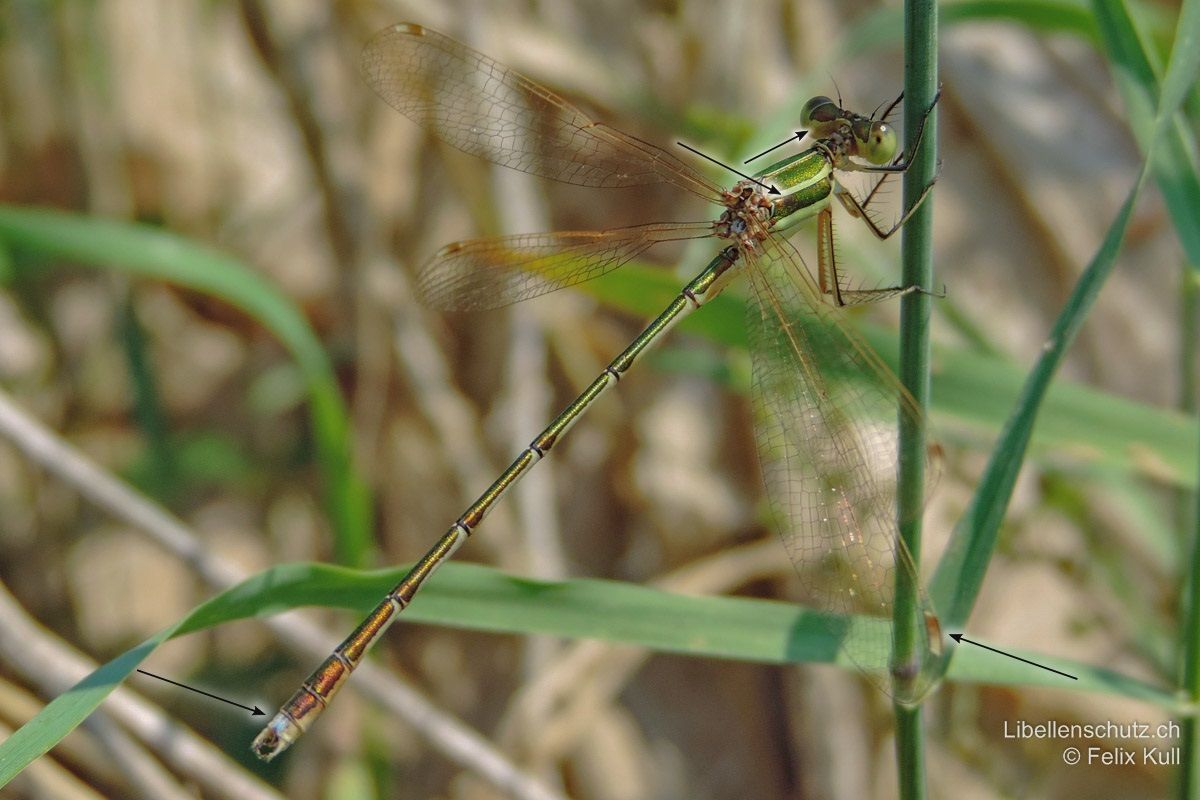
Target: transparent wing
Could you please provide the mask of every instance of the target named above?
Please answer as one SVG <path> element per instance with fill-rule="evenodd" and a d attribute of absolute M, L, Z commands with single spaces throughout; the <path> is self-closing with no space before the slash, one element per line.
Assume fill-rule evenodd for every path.
<path fill-rule="evenodd" d="M 795 248 L 778 235 L 765 241 L 762 257 L 752 259 L 747 270 L 754 293 L 747 322 L 751 338 L 758 447 L 772 515 L 803 583 L 806 603 L 842 617 L 858 617 L 853 633 L 842 637 L 843 650 L 857 666 L 889 694 L 894 692 L 891 675 L 893 594 L 897 569 L 909 571 L 914 586 L 920 586 L 912 560 L 898 543 L 895 500 L 896 404 L 907 395 L 869 347 L 840 323 L 837 310 L 820 301 L 818 289 Z M 912 677 L 903 690 L 905 698 L 916 699 L 929 688 L 939 642 L 928 639 L 924 622 L 913 633 L 922 646 L 918 662 L 903 669 Z M 920 601 L 927 620 L 937 620 L 923 595 Z M 909 398 L 904 413 L 919 414 Z"/>
<path fill-rule="evenodd" d="M 719 201 L 719 188 L 680 160 L 657 147 L 591 119 L 573 105 L 533 81 L 457 41 L 418 25 L 404 22 L 384 30 L 366 43 L 361 61 L 368 83 L 389 105 L 460 150 L 513 169 L 572 184 L 599 187 L 623 187 L 667 183 L 712 201 Z"/>
<path fill-rule="evenodd" d="M 683 224 L 675 223 L 652 224 L 599 231 L 571 231 L 529 234 L 481 239 L 455 243 L 442 248 L 422 269 L 418 278 L 418 288 L 424 303 L 433 308 L 447 310 L 478 310 L 498 308 L 592 279 L 621 266 L 655 243 L 712 236 L 712 222 Z"/>

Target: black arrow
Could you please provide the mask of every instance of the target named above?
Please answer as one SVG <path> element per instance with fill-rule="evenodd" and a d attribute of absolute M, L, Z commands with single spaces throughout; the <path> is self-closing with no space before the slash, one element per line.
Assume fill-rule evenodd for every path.
<path fill-rule="evenodd" d="M 969 639 L 964 638 L 963 634 L 949 634 L 951 638 L 960 643 L 964 641 L 988 650 L 1043 669 L 1063 676 L 1078 681 L 1077 677 L 1046 666 L 991 647 Z"/>
<path fill-rule="evenodd" d="M 262 716 L 266 714 L 257 706 L 252 708 L 195 688 L 140 669 L 135 670 L 140 673 L 180 687 L 238 707 L 250 711 L 252 716 Z"/>
<path fill-rule="evenodd" d="M 677 142 L 678 145 L 734 173 L 768 190 L 768 194 L 781 195 L 780 191 L 775 186 L 768 186 L 760 181 L 696 150 L 688 145 L 681 142 Z"/>
<path fill-rule="evenodd" d="M 790 138 L 772 147 L 745 161 L 744 164 L 748 164 L 754 160 L 792 142 L 794 138 Z M 800 141 L 807 135 L 807 131 L 802 130 L 800 131 L 795 131 L 794 141 Z"/>

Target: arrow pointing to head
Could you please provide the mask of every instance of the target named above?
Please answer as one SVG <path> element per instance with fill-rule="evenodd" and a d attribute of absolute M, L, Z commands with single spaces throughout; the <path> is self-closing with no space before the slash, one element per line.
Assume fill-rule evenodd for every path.
<path fill-rule="evenodd" d="M 263 716 L 266 714 L 259 707 L 255 706 L 252 708 L 218 696 L 202 690 L 180 683 L 141 669 L 135 670 L 140 673 L 205 696 L 230 704 L 251 712 L 251 716 Z"/>
<path fill-rule="evenodd" d="M 748 164 L 752 161 L 777 149 L 794 141 L 801 141 L 808 132 L 804 130 L 794 132 L 794 137 L 787 139 L 780 143 L 746 160 L 743 164 Z"/>

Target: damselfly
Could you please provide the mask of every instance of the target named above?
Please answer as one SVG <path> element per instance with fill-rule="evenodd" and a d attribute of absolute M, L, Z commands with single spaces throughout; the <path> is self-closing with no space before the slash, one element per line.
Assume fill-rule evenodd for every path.
<path fill-rule="evenodd" d="M 806 104 L 802 121 L 816 141 L 810 148 L 724 190 L 664 150 L 596 121 L 551 91 L 446 36 L 413 24 L 398 24 L 377 35 L 364 48 L 363 65 L 369 84 L 387 103 L 452 146 L 500 165 L 576 185 L 625 188 L 663 183 L 724 207 L 715 222 L 650 224 L 602 231 L 531 234 L 454 243 L 439 251 L 422 271 L 418 282 L 425 302 L 438 309 L 473 310 L 497 308 L 591 279 L 621 266 L 657 242 L 714 236 L 727 244 L 640 335 L 539 434 L 287 702 L 252 744 L 257 755 L 268 760 L 294 742 L 315 720 L 357 665 L 435 569 L 454 553 L 508 489 L 550 451 L 572 424 L 676 323 L 717 296 L 736 274 L 746 274 L 751 288 L 748 322 L 752 347 L 757 440 L 774 519 L 803 581 L 807 603 L 844 619 L 866 620 L 843 645 L 856 665 L 910 699 L 927 689 L 938 643 L 928 634 L 935 619 L 925 600 L 906 636 L 921 643 L 913 663 L 891 665 L 893 592 L 897 569 L 917 586 L 913 561 L 897 540 L 894 484 L 889 476 L 895 414 L 919 415 L 910 398 L 870 348 L 841 324 L 836 306 L 903 291 L 899 289 L 852 290 L 837 272 L 830 205 L 833 197 L 883 239 L 898 230 L 929 190 L 891 226 L 882 226 L 869 215 L 876 188 L 859 199 L 840 183 L 834 171 L 893 173 L 907 169 L 907 157 L 896 157 L 896 135 L 883 117 L 858 115 L 821 96 Z M 812 276 L 799 253 L 781 232 L 815 216 L 818 224 L 818 277 Z"/>

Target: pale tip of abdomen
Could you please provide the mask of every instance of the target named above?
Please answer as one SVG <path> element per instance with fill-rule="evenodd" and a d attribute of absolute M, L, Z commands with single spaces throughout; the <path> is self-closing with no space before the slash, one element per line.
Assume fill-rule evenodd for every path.
<path fill-rule="evenodd" d="M 271 761 L 274 757 L 288 748 L 303 732 L 299 725 L 283 712 L 279 712 L 263 730 L 257 735 L 252 744 L 251 748 L 257 757 L 267 762 Z"/>

